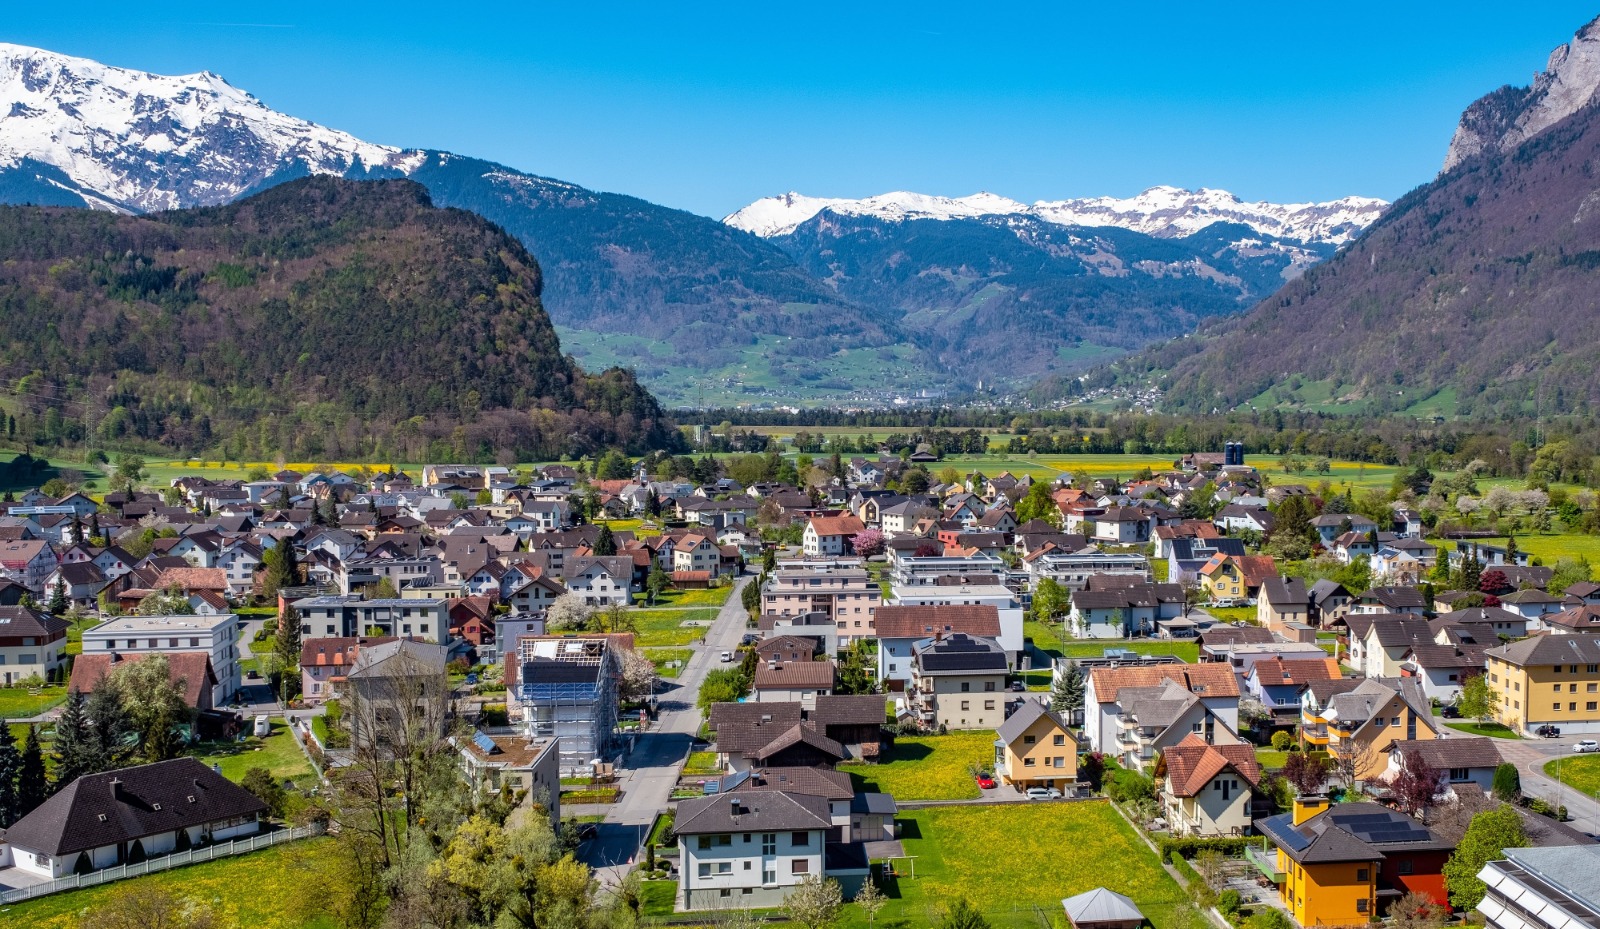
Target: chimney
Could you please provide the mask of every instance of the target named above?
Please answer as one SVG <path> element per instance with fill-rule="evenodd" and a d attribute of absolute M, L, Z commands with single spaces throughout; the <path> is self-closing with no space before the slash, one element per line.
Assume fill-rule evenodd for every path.
<path fill-rule="evenodd" d="M 1297 826 L 1328 809 L 1329 801 L 1325 795 L 1306 795 L 1296 797 L 1293 802 L 1292 823 Z"/>
<path fill-rule="evenodd" d="M 109 783 L 113 800 L 119 802 L 124 799 L 123 783 L 119 778 L 113 777 Z"/>

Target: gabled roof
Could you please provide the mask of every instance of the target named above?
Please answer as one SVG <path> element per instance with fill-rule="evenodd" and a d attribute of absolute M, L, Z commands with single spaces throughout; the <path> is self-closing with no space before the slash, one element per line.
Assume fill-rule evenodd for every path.
<path fill-rule="evenodd" d="M 70 625 L 66 620 L 23 606 L 0 606 L 0 637 L 39 637 L 49 641 L 57 639 L 67 631 Z"/>
<path fill-rule="evenodd" d="M 817 695 L 815 708 L 811 714 L 810 720 L 813 725 L 824 730 L 831 726 L 885 724 L 886 718 L 887 698 L 880 694 L 865 694 L 861 695 Z"/>
<path fill-rule="evenodd" d="M 1103 703 L 1117 703 L 1120 690 L 1124 688 L 1155 687 L 1168 680 L 1176 681 L 1192 692 L 1206 698 L 1239 696 L 1237 678 L 1229 664 L 1219 662 L 1202 664 L 1168 664 L 1113 668 L 1094 668 L 1090 673 L 1096 699 Z"/>
<path fill-rule="evenodd" d="M 159 654 L 167 660 L 169 681 L 184 684 L 184 702 L 190 707 L 201 707 L 210 688 L 218 682 L 207 651 L 188 652 L 163 652 Z M 146 654 L 122 655 L 110 652 L 92 652 L 79 655 L 74 662 L 69 688 L 84 694 L 91 694 L 109 673 L 119 665 L 141 661 L 151 656 Z"/>
<path fill-rule="evenodd" d="M 1144 915 L 1130 898 L 1102 887 L 1062 900 L 1066 915 L 1073 925 L 1103 923 L 1143 923 Z"/>
<path fill-rule="evenodd" d="M 800 723 L 802 716 L 800 704 L 796 702 L 773 703 L 716 703 L 711 706 L 708 719 L 708 727 L 714 734 L 718 751 L 727 754 L 741 754 L 758 750 L 771 742 L 779 734 Z"/>
<path fill-rule="evenodd" d="M 758 665 L 755 672 L 752 686 L 754 690 L 831 689 L 834 682 L 834 667 L 831 661 L 825 659 L 818 661 L 764 662 Z"/>
<path fill-rule="evenodd" d="M 1492 738 L 1480 736 L 1422 740 L 1396 740 L 1389 745 L 1387 751 L 1418 755 L 1431 767 L 1442 772 L 1457 768 L 1481 768 L 1498 766 L 1503 760 Z"/>
<path fill-rule="evenodd" d="M 674 823 L 674 834 L 687 835 L 746 832 L 827 830 L 831 825 L 827 798 L 775 790 L 735 791 L 729 793 L 689 799 L 679 803 Z"/>
<path fill-rule="evenodd" d="M 1295 826 L 1292 812 L 1256 821 L 1256 826 L 1293 860 L 1301 864 L 1376 861 L 1393 852 L 1450 850 L 1453 846 L 1437 837 L 1423 824 L 1408 816 L 1375 803 L 1360 802 L 1335 805 Z"/>
<path fill-rule="evenodd" d="M 848 757 L 847 753 L 840 743 L 803 724 L 797 724 L 780 734 L 769 743 L 749 755 L 756 760 L 760 761 L 770 758 L 791 747 L 801 744 L 807 745 L 841 761 Z"/>
<path fill-rule="evenodd" d="M 865 524 L 855 516 L 836 516 L 832 517 L 813 517 L 808 524 L 819 537 L 840 536 L 853 536 L 866 530 Z"/>
<path fill-rule="evenodd" d="M 1190 733 L 1176 745 L 1167 748 L 1163 753 L 1173 794 L 1180 797 L 1193 797 L 1219 774 L 1231 769 L 1253 787 L 1259 783 L 1262 772 L 1253 747 L 1247 744 L 1210 745 L 1197 733 Z"/>
<path fill-rule="evenodd" d="M 265 803 L 194 758 L 188 757 L 79 777 L 5 831 L 5 840 L 15 848 L 57 857 L 236 817 L 256 816 L 266 811 Z"/>
<path fill-rule="evenodd" d="M 964 633 L 977 636 L 996 637 L 1001 633 L 997 607 L 990 605 L 884 605 L 878 607 L 874 617 L 874 627 L 878 638 L 921 638 L 939 634 Z"/>
<path fill-rule="evenodd" d="M 1045 718 L 1057 729 L 1065 733 L 1069 731 L 1066 723 L 1059 715 L 1049 710 L 1042 702 L 1035 700 L 1026 700 L 997 730 L 998 740 L 1008 745 L 1016 741 L 1036 722 Z"/>
<path fill-rule="evenodd" d="M 1587 635 L 1545 635 L 1525 639 L 1488 650 L 1487 655 L 1518 666 L 1537 665 L 1550 665 L 1561 663 L 1600 664 L 1600 638 Z"/>
<path fill-rule="evenodd" d="M 1342 673 L 1337 661 L 1333 658 L 1319 659 L 1286 659 L 1279 656 L 1256 661 L 1246 676 L 1252 676 L 1263 686 L 1304 686 L 1314 680 L 1331 680 L 1340 678 Z"/>

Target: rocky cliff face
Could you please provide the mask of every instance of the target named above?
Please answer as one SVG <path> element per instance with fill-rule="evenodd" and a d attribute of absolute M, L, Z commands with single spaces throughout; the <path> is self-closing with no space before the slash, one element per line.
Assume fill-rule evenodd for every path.
<path fill-rule="evenodd" d="M 1578 31 L 1573 41 L 1559 47 L 1552 52 L 1545 70 L 1535 75 L 1531 85 L 1525 88 L 1503 87 L 1476 101 L 1465 111 L 1450 145 L 1443 168 L 1448 173 L 1469 159 L 1486 152 L 1508 153 L 1524 142 L 1593 103 L 1600 88 L 1600 19 L 1595 19 Z"/>

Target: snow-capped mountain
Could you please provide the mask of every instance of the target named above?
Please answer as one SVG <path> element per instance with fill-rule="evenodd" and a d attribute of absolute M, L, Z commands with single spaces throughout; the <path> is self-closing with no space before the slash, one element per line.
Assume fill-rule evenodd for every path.
<path fill-rule="evenodd" d="M 1037 202 L 1031 205 L 984 192 L 956 199 L 900 191 L 862 199 L 818 198 L 792 193 L 760 199 L 723 219 L 727 224 L 766 238 L 787 235 L 825 209 L 846 216 L 868 216 L 893 221 L 912 219 L 969 219 L 985 216 L 1026 216 L 1057 225 L 1122 227 L 1160 238 L 1184 238 L 1216 222 L 1240 223 L 1263 235 L 1304 243 L 1342 245 L 1357 236 L 1380 215 L 1388 202 L 1374 198 L 1352 197 L 1321 203 L 1278 204 L 1267 202 L 1247 202 L 1226 191 L 1207 188 L 1192 191 L 1158 185 L 1130 198 L 1100 197 Z"/>
<path fill-rule="evenodd" d="M 65 176 L 45 179 L 101 208 L 142 211 L 224 203 L 285 173 L 346 174 L 388 169 L 405 173 L 420 164 L 422 154 L 364 142 L 350 135 L 282 114 L 210 72 L 172 77 L 108 66 L 94 61 L 16 45 L 0 44 L 0 168 L 16 168 L 28 162 L 50 166 Z"/>
<path fill-rule="evenodd" d="M 1447 172 L 1468 159 L 1487 150 L 1507 152 L 1594 102 L 1600 89 L 1600 17 L 1578 30 L 1572 42 L 1557 47 L 1549 57 L 1546 70 L 1535 74 L 1531 86 L 1523 88 L 1503 87 L 1476 101 L 1464 113 L 1449 147 L 1442 171 Z"/>

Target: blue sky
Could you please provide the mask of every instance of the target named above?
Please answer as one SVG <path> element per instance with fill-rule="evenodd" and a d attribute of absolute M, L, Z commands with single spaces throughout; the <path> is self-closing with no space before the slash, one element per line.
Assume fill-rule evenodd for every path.
<path fill-rule="evenodd" d="M 1184 3 L 916 4 L 408 3 L 360 4 L 251 3 L 31 4 L 8 7 L 0 39 L 162 73 L 216 72 L 284 111 L 388 144 L 445 149 L 718 217 L 761 196 L 791 190 L 826 196 L 863 196 L 896 188 L 959 196 L 983 189 L 1022 200 L 1132 193 L 1156 184 L 1223 187 L 1250 199 L 1309 200 L 1356 194 L 1393 198 L 1434 176 L 1462 107 L 1503 83 L 1525 84 L 1554 48 L 1600 11 L 1600 3 L 1280 3 L 1198 4 Z"/>

